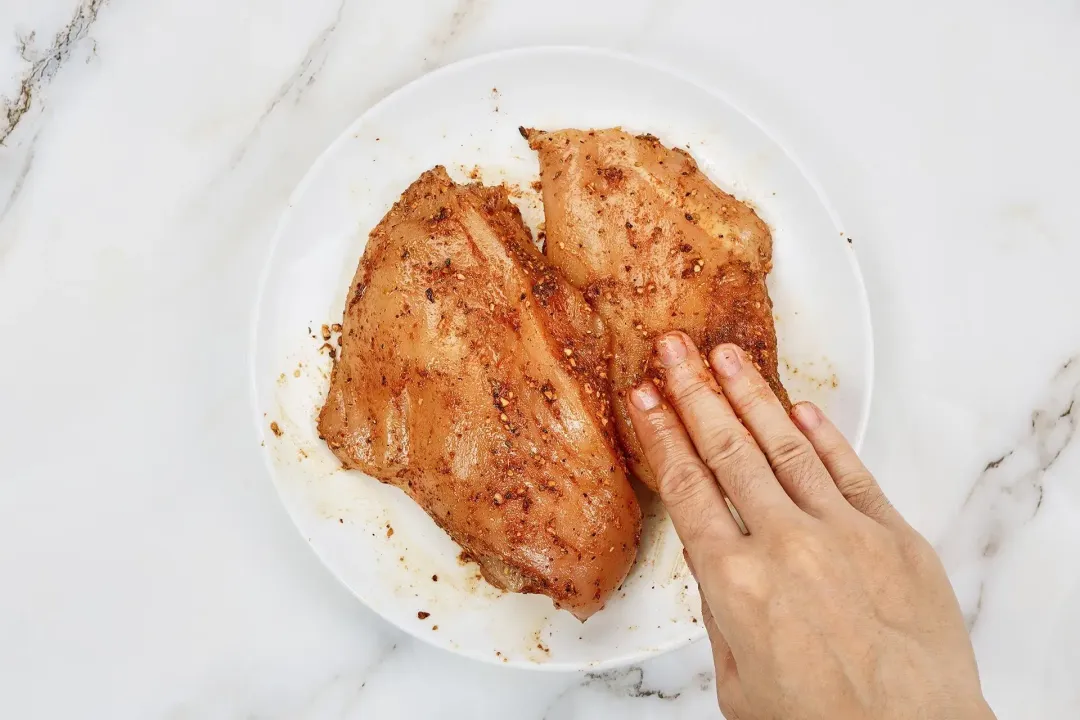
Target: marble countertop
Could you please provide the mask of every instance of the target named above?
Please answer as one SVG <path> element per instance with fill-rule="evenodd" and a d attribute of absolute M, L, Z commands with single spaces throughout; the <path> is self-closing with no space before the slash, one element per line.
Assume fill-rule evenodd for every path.
<path fill-rule="evenodd" d="M 338 585 L 292 527 L 267 476 L 250 421 L 247 360 L 252 303 L 274 225 L 290 192 L 319 152 L 353 119 L 391 90 L 435 67 L 490 50 L 534 44 L 598 45 L 661 61 L 719 89 L 760 120 L 813 170 L 845 221 L 866 277 L 875 325 L 877 378 L 865 458 L 898 506 L 941 550 L 968 617 L 988 699 L 1001 718 L 1076 718 L 1080 707 L 1080 442 L 1073 442 L 1080 417 L 1080 204 L 1075 198 L 1080 160 L 1080 6 L 1073 0 L 916 0 L 910 3 L 773 0 L 550 0 L 544 4 L 491 0 L 156 0 L 13 0 L 0 7 L 0 387 L 0 716 L 15 718 L 625 718 L 717 717 L 707 648 L 700 644 L 631 668 L 595 674 L 537 673 L 479 664 L 437 651 L 384 623 Z"/>

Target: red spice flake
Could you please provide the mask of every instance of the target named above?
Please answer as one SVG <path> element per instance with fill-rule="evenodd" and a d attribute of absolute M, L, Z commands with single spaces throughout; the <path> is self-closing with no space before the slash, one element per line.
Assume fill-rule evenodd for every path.
<path fill-rule="evenodd" d="M 366 284 L 362 282 L 357 283 L 355 290 L 349 302 L 350 307 L 363 298 L 363 297 L 366 292 Z"/>
<path fill-rule="evenodd" d="M 270 423 L 270 429 L 274 435 L 278 437 L 282 436 L 283 432 L 280 427 L 276 421 Z"/>
<path fill-rule="evenodd" d="M 611 184 L 616 185 L 624 178 L 624 173 L 622 169 L 617 167 L 601 167 L 597 169 L 597 173 Z M 585 159 L 589 159 L 588 154 Z"/>
<path fill-rule="evenodd" d="M 430 613 L 425 611 L 418 611 L 417 616 L 420 620 L 424 620 L 430 616 Z"/>

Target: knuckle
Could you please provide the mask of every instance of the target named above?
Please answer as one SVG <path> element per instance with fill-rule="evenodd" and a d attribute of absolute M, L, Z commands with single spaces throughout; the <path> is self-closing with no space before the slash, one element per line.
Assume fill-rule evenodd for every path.
<path fill-rule="evenodd" d="M 868 472 L 862 471 L 853 471 L 845 474 L 837 480 L 837 485 L 846 497 L 860 497 L 864 496 L 874 488 L 876 484 L 873 478 Z"/>
<path fill-rule="evenodd" d="M 792 523 L 775 533 L 775 545 L 782 554 L 787 555 L 800 551 L 811 543 L 810 534 L 805 531 L 799 523 Z"/>
<path fill-rule="evenodd" d="M 675 451 L 676 444 L 672 433 L 665 420 L 659 412 L 654 415 L 644 418 L 640 423 L 633 426 L 647 461 L 654 471 L 658 471 L 662 465 L 665 457 Z"/>
<path fill-rule="evenodd" d="M 790 435 L 786 435 L 775 440 L 770 455 L 771 465 L 777 474 L 783 474 L 796 480 L 806 480 L 812 473 L 815 458 L 810 445 L 803 439 Z"/>
<path fill-rule="evenodd" d="M 810 574 L 815 575 L 822 569 L 827 561 L 828 552 L 824 541 L 815 533 L 797 525 L 778 534 L 776 540 L 777 550 L 786 560 L 790 564 Z"/>
<path fill-rule="evenodd" d="M 879 518 L 885 515 L 892 507 L 891 502 L 879 491 L 876 490 L 863 499 L 862 505 L 866 514 L 875 517 Z"/>
<path fill-rule="evenodd" d="M 688 377 L 682 373 L 676 373 L 669 381 L 669 387 L 674 403 L 683 404 L 704 393 L 713 393 L 711 380 L 701 372 L 694 372 Z"/>
<path fill-rule="evenodd" d="M 855 471 L 847 474 L 837 481 L 837 485 L 844 497 L 855 507 L 868 515 L 876 515 L 886 511 L 890 508 L 891 504 L 878 487 L 872 475 L 865 471 Z"/>
<path fill-rule="evenodd" d="M 747 386 L 738 401 L 738 403 L 743 412 L 752 412 L 764 406 L 777 401 L 775 395 L 769 386 L 765 382 L 760 379 L 755 378 L 748 381 Z"/>
<path fill-rule="evenodd" d="M 768 594 L 768 577 L 762 565 L 757 559 L 746 554 L 736 552 L 723 555 L 715 560 L 714 564 L 725 589 L 725 593 L 729 598 L 736 597 L 743 599 L 753 599 L 764 600 Z"/>
<path fill-rule="evenodd" d="M 644 418 L 645 428 L 649 431 L 641 434 L 645 435 L 641 440 L 643 448 L 654 448 L 659 451 L 671 452 L 675 444 L 672 429 L 663 413 L 654 413 Z"/>
<path fill-rule="evenodd" d="M 725 471 L 733 465 L 738 465 L 746 460 L 752 441 L 747 431 L 741 426 L 723 424 L 710 431 L 703 440 L 703 452 L 706 464 L 713 472 L 718 474 Z"/>
<path fill-rule="evenodd" d="M 704 501 L 703 495 L 712 479 L 699 469 L 687 468 L 663 473 L 659 478 L 661 499 L 671 511 L 677 532 L 685 547 L 709 547 L 719 519 L 710 503 Z"/>
<path fill-rule="evenodd" d="M 658 486 L 665 503 L 669 505 L 681 505 L 699 496 L 706 484 L 712 482 L 698 462 L 688 457 L 680 457 L 665 464 L 657 479 Z"/>

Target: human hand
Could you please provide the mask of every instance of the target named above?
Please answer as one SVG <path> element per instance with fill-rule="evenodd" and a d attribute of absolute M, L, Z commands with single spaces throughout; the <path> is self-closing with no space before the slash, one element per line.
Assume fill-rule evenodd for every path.
<path fill-rule="evenodd" d="M 657 343 L 657 358 L 664 369 L 663 395 L 649 382 L 630 392 L 631 418 L 701 591 L 703 616 L 713 650 L 720 708 L 729 720 L 980 719 L 994 718 L 982 695 L 973 651 L 955 595 L 932 547 L 894 509 L 840 432 L 810 403 L 797 404 L 789 415 L 743 352 L 731 344 L 714 348 L 707 367 L 688 335 L 670 332 Z M 726 505 L 726 495 L 750 533 L 744 535 Z"/>

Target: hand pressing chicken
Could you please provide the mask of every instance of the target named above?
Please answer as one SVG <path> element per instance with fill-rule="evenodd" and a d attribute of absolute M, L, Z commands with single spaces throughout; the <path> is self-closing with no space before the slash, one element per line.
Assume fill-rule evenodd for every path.
<path fill-rule="evenodd" d="M 704 618 L 713 648 L 720 708 L 730 720 L 908 720 L 914 718 L 966 720 L 994 718 L 982 695 L 974 655 L 956 599 L 940 562 L 929 544 L 903 520 L 838 430 L 811 403 L 800 403 L 789 414 L 744 353 L 732 344 L 717 346 L 709 356 L 711 371 L 688 336 L 673 332 L 659 339 L 656 355 L 664 370 L 663 395 L 650 381 L 630 392 L 630 417 L 700 586 Z M 749 532 L 743 535 L 724 498 L 734 506 Z"/>

